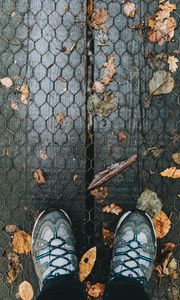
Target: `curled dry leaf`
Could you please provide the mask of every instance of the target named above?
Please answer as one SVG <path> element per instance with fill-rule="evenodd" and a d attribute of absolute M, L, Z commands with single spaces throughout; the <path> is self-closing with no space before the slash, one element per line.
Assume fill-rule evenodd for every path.
<path fill-rule="evenodd" d="M 114 232 L 111 232 L 110 230 L 103 228 L 102 229 L 102 234 L 104 242 L 104 244 L 110 247 L 111 248 L 112 248 L 114 240 L 114 236 L 115 236 Z"/>
<path fill-rule="evenodd" d="M 168 60 L 167 61 L 169 65 L 169 71 L 174 72 L 172 73 L 176 72 L 177 68 L 178 70 L 178 64 L 179 60 L 174 56 L 168 56 Z"/>
<path fill-rule="evenodd" d="M 8 259 L 8 267 L 7 280 L 9 283 L 13 283 L 16 279 L 18 275 L 21 271 L 22 270 L 22 266 L 19 260 L 19 256 L 14 252 L 10 252 L 12 253 L 8 253 L 7 257 Z"/>
<path fill-rule="evenodd" d="M 174 79 L 169 72 L 163 71 L 165 70 L 161 70 L 154 73 L 152 78 L 149 82 L 149 89 L 150 95 L 155 95 L 166 94 L 170 93 L 173 90 L 174 86 Z"/>
<path fill-rule="evenodd" d="M 160 173 L 161 176 L 175 179 L 180 178 L 180 169 L 178 169 L 175 167 L 172 167 L 168 168 L 161 172 Z"/>
<path fill-rule="evenodd" d="M 18 110 L 18 105 L 16 101 L 12 100 L 10 103 L 10 107 L 14 110 Z"/>
<path fill-rule="evenodd" d="M 105 63 L 104 63 L 103 67 L 105 68 L 104 74 L 101 80 L 101 81 L 104 85 L 108 85 L 111 81 L 113 77 L 116 73 L 115 62 L 115 58 L 112 54 L 108 59 L 109 60 Z"/>
<path fill-rule="evenodd" d="M 119 142 L 121 142 L 127 139 L 126 135 L 122 132 L 119 132 L 118 137 Z"/>
<path fill-rule="evenodd" d="M 26 85 L 21 85 L 23 86 L 18 86 L 17 85 L 16 90 L 21 93 L 21 96 L 20 100 L 23 104 L 28 105 L 29 95 L 29 87 Z"/>
<path fill-rule="evenodd" d="M 91 272 L 95 263 L 96 259 L 96 247 L 92 247 L 94 248 L 89 249 L 82 257 L 79 264 L 79 273 L 80 281 L 84 281 Z"/>
<path fill-rule="evenodd" d="M 151 148 L 147 148 L 144 153 L 144 155 L 153 155 L 154 157 L 158 157 L 160 154 L 164 152 L 164 149 L 160 147 L 149 147 Z"/>
<path fill-rule="evenodd" d="M 62 125 L 64 122 L 65 116 L 63 112 L 59 112 L 58 114 L 57 112 L 56 119 L 57 124 L 58 124 Z"/>
<path fill-rule="evenodd" d="M 118 215 L 122 212 L 122 208 L 117 205 L 116 206 L 113 202 L 111 205 L 108 205 L 102 208 L 102 211 L 108 213 L 110 213 Z"/>
<path fill-rule="evenodd" d="M 178 153 L 174 153 L 172 154 L 172 158 L 176 164 L 180 165 L 180 152 Z"/>
<path fill-rule="evenodd" d="M 33 288 L 32 287 L 30 283 L 26 281 L 23 281 L 19 286 L 17 295 L 16 296 L 17 298 L 21 298 L 23 300 L 31 300 L 33 298 L 34 294 Z"/>
<path fill-rule="evenodd" d="M 5 226 L 5 231 L 8 233 L 13 233 L 18 230 L 18 227 L 17 226 L 13 224 L 10 224 Z"/>
<path fill-rule="evenodd" d="M 105 91 L 105 85 L 102 83 L 98 81 L 95 81 L 92 85 L 92 90 L 99 94 L 103 94 Z"/>
<path fill-rule="evenodd" d="M 155 43 L 157 42 L 160 46 L 169 41 L 173 38 L 174 34 L 174 31 L 176 27 L 176 22 L 174 18 L 169 15 L 172 13 L 175 9 L 176 11 L 176 4 L 172 4 L 168 1 L 167 1 L 163 3 L 160 3 L 158 10 L 155 17 L 150 17 L 148 20 L 148 28 L 149 26 L 148 39 L 149 41 Z"/>
<path fill-rule="evenodd" d="M 33 174 L 35 182 L 39 185 L 45 184 L 46 182 L 46 180 L 44 176 L 43 171 L 39 168 L 37 168 L 34 172 Z"/>
<path fill-rule="evenodd" d="M 158 197 L 156 193 L 148 189 L 141 193 L 141 194 L 137 201 L 137 205 L 136 206 L 137 208 L 146 212 L 153 218 L 156 214 L 160 212 L 162 208 L 162 203 L 160 199 Z"/>
<path fill-rule="evenodd" d="M 124 6 L 123 8 L 124 10 L 124 14 L 125 12 L 126 16 L 133 18 L 134 18 L 135 15 L 137 10 L 135 4 L 130 2 L 131 1 L 127 1 Z"/>
<path fill-rule="evenodd" d="M 30 235 L 26 233 L 26 232 L 22 230 L 17 230 L 19 231 L 15 232 L 12 242 L 13 250 L 18 253 L 22 254 L 26 254 L 30 252 L 31 250 L 31 239 Z"/>
<path fill-rule="evenodd" d="M 0 83 L 7 88 L 10 88 L 13 84 L 13 83 L 12 79 L 8 77 L 5 77 L 0 79 Z"/>
<path fill-rule="evenodd" d="M 98 298 L 103 296 L 105 291 L 105 284 L 99 283 L 93 284 L 92 285 L 89 281 L 86 286 L 87 287 L 87 291 L 88 295 L 94 298 Z"/>
<path fill-rule="evenodd" d="M 109 193 L 108 187 L 101 187 L 97 188 L 93 190 L 90 192 L 91 194 L 92 195 L 96 198 L 99 203 L 103 202 L 105 198 L 106 197 L 110 194 Z"/>
<path fill-rule="evenodd" d="M 163 211 L 161 211 L 157 213 L 153 219 L 153 222 L 155 229 L 157 237 L 158 238 L 163 238 L 169 231 L 171 226 L 171 222 L 169 218 L 167 216 Z"/>
<path fill-rule="evenodd" d="M 91 16 L 91 18 L 89 24 L 92 28 L 96 29 L 100 29 L 102 25 L 106 22 L 108 16 L 108 12 L 104 9 L 100 8 L 96 8 L 98 9 L 95 9 Z"/>

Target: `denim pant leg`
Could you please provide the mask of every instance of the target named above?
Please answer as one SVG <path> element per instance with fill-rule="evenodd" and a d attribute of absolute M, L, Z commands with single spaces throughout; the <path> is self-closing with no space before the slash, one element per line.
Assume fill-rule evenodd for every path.
<path fill-rule="evenodd" d="M 134 299 L 143 300 L 149 300 L 144 287 L 141 283 L 134 278 L 130 277 L 126 277 L 121 275 L 116 278 L 110 281 L 107 285 L 106 292 L 104 298 L 104 300 L 136 300 Z"/>
<path fill-rule="evenodd" d="M 79 279 L 71 275 L 61 275 L 56 278 L 50 279 L 46 282 L 40 294 L 37 298 L 37 300 L 84 300 L 86 299 L 85 292 L 83 284 L 79 281 Z"/>

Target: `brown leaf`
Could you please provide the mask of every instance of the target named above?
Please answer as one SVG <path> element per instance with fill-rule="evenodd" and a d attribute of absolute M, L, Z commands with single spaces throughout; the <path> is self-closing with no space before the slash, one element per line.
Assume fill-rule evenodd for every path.
<path fill-rule="evenodd" d="M 172 73 L 176 72 L 177 68 L 178 70 L 178 66 L 179 60 L 174 56 L 168 56 L 168 60 L 167 61 L 169 65 L 169 71 L 174 72 Z"/>
<path fill-rule="evenodd" d="M 21 97 L 20 100 L 23 104 L 28 105 L 29 95 L 29 87 L 27 85 L 23 85 L 21 86 L 17 86 L 16 89 L 18 91 L 21 93 Z"/>
<path fill-rule="evenodd" d="M 127 139 L 126 135 L 122 132 L 119 132 L 118 137 L 119 142 L 121 142 Z"/>
<path fill-rule="evenodd" d="M 46 180 L 44 176 L 43 171 L 39 168 L 37 168 L 34 172 L 33 174 L 35 182 L 39 185 L 45 184 L 46 182 Z"/>
<path fill-rule="evenodd" d="M 99 283 L 93 284 L 89 283 L 88 286 L 87 291 L 88 295 L 94 298 L 98 298 L 103 296 L 105 291 L 105 284 Z"/>
<path fill-rule="evenodd" d="M 89 24 L 92 28 L 96 29 L 100 29 L 102 24 L 103 25 L 106 21 L 108 16 L 108 12 L 104 9 L 100 8 L 96 8 L 91 16 L 91 18 Z"/>
<path fill-rule="evenodd" d="M 8 267 L 7 280 L 9 283 L 13 283 L 16 279 L 18 275 L 21 271 L 22 269 L 22 265 L 20 264 L 19 257 L 15 252 L 11 252 L 10 254 L 9 252 L 7 256 L 8 260 Z"/>
<path fill-rule="evenodd" d="M 149 17 L 148 22 L 148 26 L 150 29 L 148 33 L 148 40 L 151 42 L 155 43 L 157 42 L 160 46 L 169 41 L 173 38 L 174 34 L 174 30 L 176 27 L 176 22 L 174 18 L 170 16 L 171 12 L 172 12 L 177 9 L 175 4 L 168 3 L 170 2 L 168 1 L 164 2 L 166 3 L 160 3 L 160 4 L 155 17 Z"/>
<path fill-rule="evenodd" d="M 102 234 L 104 242 L 104 244 L 110 247 L 111 248 L 112 248 L 114 240 L 114 236 L 115 236 L 114 232 L 111 232 L 110 230 L 103 228 L 102 229 Z"/>
<path fill-rule="evenodd" d="M 162 255 L 163 254 L 167 252 L 167 251 L 171 251 L 175 249 L 177 247 L 174 243 L 168 242 L 169 243 L 165 243 L 163 248 L 161 250 Z"/>
<path fill-rule="evenodd" d="M 94 8 L 94 4 L 93 0 L 87 0 L 87 13 L 88 15 L 92 13 L 93 13 Z"/>
<path fill-rule="evenodd" d="M 149 82 L 149 89 L 150 95 L 154 95 L 167 94 L 171 92 L 173 90 L 174 86 L 174 79 L 169 72 L 163 71 L 165 70 L 161 70 L 154 73 L 153 76 Z"/>
<path fill-rule="evenodd" d="M 58 124 L 62 125 L 64 122 L 65 116 L 63 112 L 59 112 L 58 114 L 57 112 L 56 119 L 57 124 Z"/>
<path fill-rule="evenodd" d="M 31 239 L 30 235 L 26 233 L 26 232 L 22 230 L 17 230 L 19 231 L 15 232 L 12 242 L 13 250 L 18 253 L 25 254 L 29 253 L 31 250 Z"/>
<path fill-rule="evenodd" d="M 101 81 L 104 85 L 108 85 L 111 81 L 113 77 L 116 73 L 115 62 L 115 58 L 112 54 L 108 59 L 109 60 L 105 63 L 104 63 L 103 67 L 105 68 L 104 74 L 101 80 Z"/>
<path fill-rule="evenodd" d="M 16 295 L 16 298 L 21 298 L 23 300 L 31 300 L 33 298 L 34 294 L 33 288 L 32 287 L 30 283 L 26 281 L 24 281 L 19 285 L 18 292 Z"/>
<path fill-rule="evenodd" d="M 111 205 L 108 205 L 102 208 L 102 211 L 108 213 L 110 213 L 118 215 L 122 212 L 122 208 L 117 205 L 116 206 L 113 202 Z"/>
<path fill-rule="evenodd" d="M 14 110 L 18 110 L 18 105 L 16 101 L 12 100 L 10 103 L 10 107 Z"/>
<path fill-rule="evenodd" d="M 180 165 L 180 152 L 178 153 L 174 153 L 172 154 L 172 158 L 176 164 Z"/>
<path fill-rule="evenodd" d="M 148 213 L 152 219 L 157 213 L 158 213 L 161 211 L 162 207 L 162 203 L 157 194 L 154 192 L 148 189 L 145 190 L 145 191 L 141 193 L 140 197 L 138 198 L 137 203 L 136 205 L 137 209 L 142 210 Z"/>
<path fill-rule="evenodd" d="M 80 281 L 84 281 L 86 277 L 90 274 L 92 270 L 96 260 L 96 247 L 92 247 L 94 248 L 89 249 L 82 257 L 79 264 L 79 275 Z"/>
<path fill-rule="evenodd" d="M 153 219 L 153 222 L 155 229 L 157 237 L 158 238 L 163 238 L 169 231 L 171 226 L 171 222 L 169 218 L 167 216 L 163 211 L 159 211 L 161 212 L 157 213 Z"/>
<path fill-rule="evenodd" d="M 172 167 L 168 168 L 161 172 L 160 173 L 161 176 L 175 179 L 180 178 L 180 169 L 178 169 L 175 167 Z"/>
<path fill-rule="evenodd" d="M 172 284 L 170 286 L 169 285 L 167 290 L 168 294 L 168 300 L 180 300 L 179 288 L 176 286 Z"/>
<path fill-rule="evenodd" d="M 105 85 L 102 83 L 98 81 L 95 81 L 92 85 L 92 90 L 99 94 L 103 94 L 105 91 Z"/>
<path fill-rule="evenodd" d="M 11 87 L 13 84 L 13 83 L 12 79 L 8 77 L 5 77 L 0 79 L 0 83 L 7 88 Z"/>
<path fill-rule="evenodd" d="M 13 224 L 10 224 L 5 226 L 5 231 L 8 233 L 13 233 L 18 230 L 18 227 L 17 226 Z"/>
<path fill-rule="evenodd" d="M 131 1 L 127 1 L 124 6 L 123 8 L 126 15 L 127 16 L 133 18 L 134 18 L 135 15 L 137 10 L 135 4 L 130 2 Z"/>
<path fill-rule="evenodd" d="M 90 192 L 91 194 L 92 195 L 96 198 L 99 203 L 103 202 L 105 198 L 106 197 L 110 194 L 109 193 L 108 187 L 101 187 L 97 188 L 93 190 Z"/>
<path fill-rule="evenodd" d="M 109 166 L 104 170 L 103 170 L 96 174 L 94 178 L 90 184 L 88 188 L 88 190 L 93 189 L 98 186 L 109 180 L 113 177 L 120 172 L 125 169 L 136 161 L 138 157 L 137 156 L 135 153 L 134 155 L 132 155 L 127 159 L 119 163 L 111 164 L 113 165 Z"/>
<path fill-rule="evenodd" d="M 99 110 L 98 115 L 103 116 L 107 116 L 117 109 L 118 105 L 118 97 L 112 92 L 108 92 L 108 94 L 104 97 L 104 101 L 102 101 L 101 106 Z"/>

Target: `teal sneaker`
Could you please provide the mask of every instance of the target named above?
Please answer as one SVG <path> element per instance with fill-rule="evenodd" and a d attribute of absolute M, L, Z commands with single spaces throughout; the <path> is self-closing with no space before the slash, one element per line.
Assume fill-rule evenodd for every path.
<path fill-rule="evenodd" d="M 48 211 L 43 211 L 38 217 L 35 223 L 32 234 L 32 257 L 34 264 L 36 273 L 39 281 L 40 288 L 41 290 L 45 282 L 49 279 L 56 277 L 60 275 L 66 275 L 68 274 L 77 275 L 78 270 L 78 266 L 77 259 L 75 251 L 75 242 L 71 226 L 71 221 L 66 212 L 62 210 L 57 211 L 55 210 L 50 210 Z"/>
<path fill-rule="evenodd" d="M 142 283 L 145 288 L 151 276 L 153 268 L 156 255 L 157 245 L 156 237 L 154 228 L 151 219 L 148 214 L 140 211 L 135 211 L 133 212 L 129 211 L 120 218 L 116 228 L 112 259 L 111 264 L 111 269 L 110 280 L 114 279 L 120 275 L 132 277 L 136 279 Z"/>

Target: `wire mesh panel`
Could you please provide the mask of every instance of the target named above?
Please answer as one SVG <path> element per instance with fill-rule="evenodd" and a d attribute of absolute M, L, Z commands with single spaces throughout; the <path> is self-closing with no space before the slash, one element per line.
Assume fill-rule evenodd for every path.
<path fill-rule="evenodd" d="M 151 58 L 160 53 L 171 53 L 179 51 L 179 38 L 177 29 L 173 41 L 162 46 L 147 42 L 147 18 L 154 15 L 158 5 L 157 1 L 132 1 L 137 6 L 134 18 L 126 17 L 123 1 L 95 1 L 31 0 L 1 0 L 0 5 L 0 23 L 1 27 L 0 38 L 0 78 L 9 77 L 12 81 L 9 87 L 0 84 L 0 232 L 0 249 L 1 253 L 0 272 L 0 300 L 16 299 L 17 285 L 25 279 L 31 282 L 37 295 L 38 286 L 30 256 L 20 256 L 24 268 L 13 285 L 7 282 L 8 261 L 6 256 L 11 250 L 11 236 L 4 231 L 5 224 L 13 223 L 30 233 L 35 219 L 41 210 L 50 207 L 64 208 L 69 214 L 72 220 L 77 242 L 77 252 L 79 257 L 86 248 L 96 244 L 98 248 L 98 256 L 91 280 L 107 282 L 112 249 L 104 245 L 102 237 L 102 227 L 114 231 L 119 217 L 102 213 L 102 206 L 112 203 L 120 205 L 124 211 L 135 208 L 137 199 L 145 187 L 155 191 L 162 200 L 164 212 L 171 216 L 172 226 L 167 238 L 160 242 L 160 248 L 167 240 L 179 245 L 179 216 L 178 185 L 177 180 L 163 178 L 158 174 L 168 167 L 175 165 L 172 160 L 172 153 L 178 152 L 178 144 L 180 139 L 179 118 L 179 71 L 175 73 L 176 84 L 173 92 L 167 95 L 149 96 L 149 81 L 155 71 Z M 109 193 L 102 205 L 98 203 L 86 189 L 95 174 L 110 165 L 128 158 L 132 154 L 138 154 L 138 161 L 105 184 L 108 188 Z M 113 110 L 96 116 L 89 112 L 88 101 L 90 95 L 98 96 L 102 102 L 105 96 L 109 95 L 113 101 L 118 103 Z M 105 73 L 105 65 L 110 58 L 114 59 L 115 74 L 105 87 L 104 93 L 95 93 L 92 86 L 94 81 L 101 81 Z M 152 299 L 166 299 L 169 281 L 165 278 L 158 289 L 157 278 L 154 274 L 148 287 L 148 293 Z M 108 12 L 105 25 L 95 28 L 92 24 L 92 14 L 98 9 L 103 9 Z M 36 185 L 33 175 L 38 168 L 42 170 L 46 180 L 46 185 Z M 152 154 L 153 147 L 161 148 L 163 152 L 157 156 Z M 175 16 L 177 23 L 179 22 L 179 6 L 176 0 L 177 8 Z M 179 259 L 177 251 L 175 258 Z"/>

